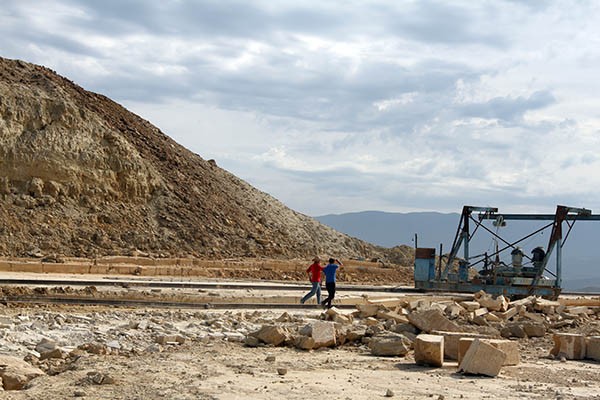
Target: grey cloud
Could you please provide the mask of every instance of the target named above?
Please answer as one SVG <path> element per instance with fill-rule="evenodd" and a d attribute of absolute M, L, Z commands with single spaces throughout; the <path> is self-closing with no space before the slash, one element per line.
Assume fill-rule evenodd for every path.
<path fill-rule="evenodd" d="M 499 33 L 487 32 L 476 25 L 485 19 L 496 19 L 491 11 L 485 8 L 471 7 L 460 7 L 451 2 L 429 0 L 406 4 L 402 4 L 403 9 L 387 14 L 387 25 L 400 35 L 412 38 L 420 41 L 429 43 L 433 42 L 457 45 L 463 45 L 476 43 L 498 47 L 505 47 L 509 44 Z M 489 28 L 493 25 L 483 25 L 483 28 Z"/>
<path fill-rule="evenodd" d="M 473 103 L 464 105 L 458 108 L 460 115 L 467 117 L 476 117 L 488 119 L 497 119 L 512 122 L 520 120 L 527 111 L 544 108 L 552 104 L 556 101 L 553 95 L 548 91 L 538 91 L 527 97 L 520 96 L 515 98 L 509 97 L 497 97 L 483 103 Z"/>

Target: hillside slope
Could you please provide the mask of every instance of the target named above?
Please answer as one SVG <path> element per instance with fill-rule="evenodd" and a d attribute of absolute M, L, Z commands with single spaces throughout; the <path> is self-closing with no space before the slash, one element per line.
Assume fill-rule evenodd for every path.
<path fill-rule="evenodd" d="M 220 168 L 211 160 L 205 160 L 175 142 L 151 124 L 102 95 L 89 92 L 46 68 L 19 61 L 0 58 L 0 235 L 0 255 L 11 256 L 58 253 L 68 256 L 92 256 L 141 252 L 157 255 L 211 257 L 309 257 L 316 254 L 344 257 L 381 257 L 383 249 L 340 233 L 309 217 L 289 209 L 280 202 Z"/>

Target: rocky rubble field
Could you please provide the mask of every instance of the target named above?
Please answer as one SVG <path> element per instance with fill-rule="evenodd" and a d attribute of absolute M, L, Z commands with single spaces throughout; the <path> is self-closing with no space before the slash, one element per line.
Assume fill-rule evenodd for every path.
<path fill-rule="evenodd" d="M 454 398 L 520 398 L 599 399 L 598 337 L 600 328 L 598 299 L 564 299 L 556 303 L 533 297 L 513 302 L 479 293 L 469 301 L 432 301 L 427 296 L 409 301 L 401 297 L 367 300 L 355 310 L 321 309 L 294 311 L 246 311 L 126 309 L 94 307 L 2 307 L 0 322 L 0 374 L 4 390 L 3 399 L 60 399 L 78 397 L 93 399 L 197 399 L 272 398 L 278 396 L 297 400 L 315 392 L 335 398 L 369 398 L 380 397 L 449 399 Z M 508 353 L 494 378 L 485 377 L 485 372 L 471 374 L 459 373 L 458 344 L 465 338 L 509 343 L 504 352 Z M 444 346 L 441 366 L 425 362 L 415 345 L 424 336 L 443 337 Z"/>

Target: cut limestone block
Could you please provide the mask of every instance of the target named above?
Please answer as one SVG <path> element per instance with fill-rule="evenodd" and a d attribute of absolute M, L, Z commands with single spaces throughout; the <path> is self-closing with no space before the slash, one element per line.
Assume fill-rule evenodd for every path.
<path fill-rule="evenodd" d="M 574 315 L 578 315 L 585 314 L 585 315 L 590 314 L 590 309 L 586 306 L 568 306 L 570 307 L 566 307 L 565 311 L 570 314 Z"/>
<path fill-rule="evenodd" d="M 586 358 L 591 359 L 598 361 L 600 361 L 600 336 L 591 336 L 586 339 Z"/>
<path fill-rule="evenodd" d="M 444 349 L 444 336 L 438 335 L 420 334 L 422 335 L 418 335 L 414 343 L 414 355 L 416 364 L 438 367 L 443 367 Z"/>
<path fill-rule="evenodd" d="M 434 330 L 445 331 L 452 331 L 456 332 L 461 331 L 460 326 L 445 317 L 439 309 L 431 309 L 429 310 L 421 311 L 417 311 L 410 314 L 408 316 L 410 323 L 425 332 L 430 332 Z"/>
<path fill-rule="evenodd" d="M 452 319 L 454 319 L 465 313 L 466 311 L 463 307 L 455 303 L 454 303 L 447 306 L 446 307 L 444 311 L 445 314 Z"/>
<path fill-rule="evenodd" d="M 508 320 L 515 316 L 518 312 L 518 308 L 517 307 L 513 307 L 504 312 L 500 313 L 501 312 L 495 312 L 495 316 L 496 315 L 504 320 Z"/>
<path fill-rule="evenodd" d="M 550 354 L 556 357 L 559 356 L 567 358 L 565 359 L 578 360 L 585 358 L 586 354 L 586 344 L 585 335 L 565 333 L 553 334 L 554 346 L 550 353 Z"/>
<path fill-rule="evenodd" d="M 376 315 L 379 319 L 391 320 L 397 323 L 407 323 L 409 322 L 408 318 L 404 315 L 399 314 L 393 311 L 385 310 L 379 310 Z"/>
<path fill-rule="evenodd" d="M 372 317 L 376 315 L 380 308 L 380 306 L 375 304 L 359 304 L 355 307 L 360 311 L 359 315 L 361 319 L 362 318 Z"/>
<path fill-rule="evenodd" d="M 482 342 L 485 342 L 490 344 L 496 348 L 502 351 L 506 354 L 506 358 L 502 366 L 507 366 L 518 365 L 520 362 L 520 353 L 518 347 L 518 342 L 516 341 L 497 339 L 481 339 Z M 458 363 L 460 364 L 469 347 L 474 340 L 474 338 L 462 338 L 459 340 L 458 351 Z"/>
<path fill-rule="evenodd" d="M 460 303 L 459 304 L 469 312 L 474 311 L 482 306 L 477 302 L 475 301 L 464 301 Z"/>
<path fill-rule="evenodd" d="M 502 319 L 496 315 L 492 313 L 488 313 L 484 315 L 484 318 L 489 322 L 502 322 Z"/>
<path fill-rule="evenodd" d="M 546 333 L 546 329 L 545 324 L 532 322 L 533 323 L 522 323 L 521 326 L 524 331 L 528 337 L 543 337 Z"/>
<path fill-rule="evenodd" d="M 536 297 L 534 296 L 531 296 L 518 300 L 510 302 L 509 307 L 526 306 L 533 304 L 536 299 Z"/>
<path fill-rule="evenodd" d="M 463 338 L 492 338 L 492 336 L 487 335 L 478 333 L 466 332 L 458 332 L 436 331 L 432 331 L 432 334 L 444 336 L 444 352 L 445 358 L 453 360 L 457 360 L 459 352 L 459 340 Z"/>
<path fill-rule="evenodd" d="M 487 343 L 478 339 L 474 339 L 464 356 L 459 366 L 459 372 L 489 376 L 494 377 L 500 373 L 501 368 L 504 363 L 507 355 L 502 351 Z"/>
<path fill-rule="evenodd" d="M 387 333 L 389 334 L 373 336 L 369 342 L 369 346 L 373 355 L 380 356 L 403 356 L 407 354 L 410 348 L 410 340 L 401 334 L 391 333 Z"/>
<path fill-rule="evenodd" d="M 491 311 L 498 311 L 503 312 L 507 310 L 509 305 L 508 300 L 504 296 L 500 295 L 495 298 L 488 294 L 484 294 L 486 295 L 481 296 L 476 300 L 482 307 L 486 308 Z"/>

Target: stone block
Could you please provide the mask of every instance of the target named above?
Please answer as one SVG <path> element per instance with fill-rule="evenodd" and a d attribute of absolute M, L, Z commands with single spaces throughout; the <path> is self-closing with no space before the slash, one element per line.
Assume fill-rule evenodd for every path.
<path fill-rule="evenodd" d="M 540 314 L 528 312 L 522 312 L 524 313 L 520 313 L 520 316 L 524 318 L 528 319 L 537 323 L 542 323 L 546 320 L 543 314 Z"/>
<path fill-rule="evenodd" d="M 399 314 L 393 311 L 385 310 L 379 310 L 376 315 L 379 319 L 391 320 L 397 323 L 408 323 L 409 321 L 407 317 L 407 316 Z"/>
<path fill-rule="evenodd" d="M 438 335 L 422 334 L 417 336 L 414 345 L 414 355 L 416 364 L 427 365 L 435 367 L 443 367 L 444 351 L 444 336 Z"/>
<path fill-rule="evenodd" d="M 490 344 L 496 348 L 502 351 L 506 354 L 506 358 L 502 366 L 512 366 L 520 364 L 520 353 L 517 341 L 510 340 L 494 339 L 485 339 L 481 340 Z"/>
<path fill-rule="evenodd" d="M 186 340 L 184 336 L 178 335 L 161 335 L 156 338 L 156 343 L 163 345 L 168 344 L 184 344 Z"/>
<path fill-rule="evenodd" d="M 410 323 L 425 332 L 431 332 L 435 330 L 455 332 L 461 331 L 460 326 L 446 318 L 439 309 L 429 309 L 431 310 L 417 311 L 410 314 L 408 316 Z"/>
<path fill-rule="evenodd" d="M 54 340 L 46 339 L 48 338 L 44 338 L 36 345 L 35 350 L 40 354 L 48 352 L 53 350 L 57 348 L 57 344 Z"/>
<path fill-rule="evenodd" d="M 556 312 L 556 308 L 560 306 L 560 302 L 556 301 L 548 300 L 541 298 L 536 298 L 536 299 L 533 305 L 535 310 L 539 311 L 547 315 L 551 315 L 555 313 Z"/>
<path fill-rule="evenodd" d="M 556 357 L 564 357 L 571 360 L 579 360 L 585 358 L 586 354 L 586 341 L 584 335 L 567 333 L 559 333 L 553 335 L 554 346 L 550 353 L 552 355 Z"/>
<path fill-rule="evenodd" d="M 314 348 L 327 347 L 336 345 L 336 333 L 334 324 L 331 322 L 321 321 L 317 321 L 312 324 L 312 332 L 311 336 L 315 342 Z"/>
<path fill-rule="evenodd" d="M 380 356 L 403 356 L 407 354 L 410 349 L 410 342 L 407 338 L 400 334 L 389 333 L 384 335 L 373 336 L 369 342 L 369 347 L 373 355 Z"/>
<path fill-rule="evenodd" d="M 502 295 L 500 295 L 494 298 L 490 295 L 486 294 L 476 300 L 480 305 L 481 307 L 486 308 L 491 311 L 495 311 L 504 312 L 508 309 L 509 303 L 507 299 Z"/>
<path fill-rule="evenodd" d="M 335 307 L 333 307 L 328 309 L 325 313 L 327 320 L 335 322 L 342 324 L 348 324 L 352 323 L 352 317 L 349 315 L 343 313 L 338 309 Z"/>
<path fill-rule="evenodd" d="M 600 336 L 591 336 L 586 339 L 586 358 L 598 361 L 600 361 Z"/>
<path fill-rule="evenodd" d="M 483 307 L 482 307 L 473 311 L 473 316 L 475 317 L 482 316 L 488 313 L 489 312 L 487 308 Z"/>
<path fill-rule="evenodd" d="M 504 363 L 507 355 L 502 351 L 487 343 L 478 339 L 474 339 L 465 354 L 459 366 L 459 372 L 471 374 L 484 375 L 494 377 L 500 373 L 501 368 Z"/>
<path fill-rule="evenodd" d="M 514 301 L 510 302 L 509 307 L 525 306 L 525 307 L 533 304 L 537 299 L 535 296 L 528 296 L 528 297 Z"/>
<path fill-rule="evenodd" d="M 259 330 L 251 334 L 253 336 L 257 338 L 261 341 L 265 343 L 277 346 L 283 343 L 287 338 L 287 331 L 283 328 L 278 326 L 272 325 L 263 325 Z"/>
<path fill-rule="evenodd" d="M 568 306 L 570 307 L 566 307 L 565 312 L 566 312 L 573 315 L 585 315 L 590 314 L 590 311 L 588 307 L 584 306 Z"/>
<path fill-rule="evenodd" d="M 37 377 L 44 375 L 44 372 L 38 368 L 34 367 L 22 359 L 10 356 L 0 355 L 0 379 L 3 385 L 3 390 L 22 390 L 28 382 Z"/>
<path fill-rule="evenodd" d="M 501 318 L 496 315 L 492 313 L 488 313 L 484 315 L 484 318 L 489 322 L 501 322 L 502 320 Z"/>
<path fill-rule="evenodd" d="M 477 333 L 467 332 L 459 332 L 437 331 L 432 331 L 432 334 L 444 336 L 444 354 L 445 358 L 453 360 L 457 360 L 459 352 L 459 341 L 463 338 L 491 338 L 491 336 Z"/>
<path fill-rule="evenodd" d="M 521 338 L 526 338 L 527 336 L 521 324 L 515 323 L 511 323 L 513 324 L 507 324 L 501 331 L 501 336 L 505 337 L 506 338 L 514 337 Z"/>
<path fill-rule="evenodd" d="M 476 301 L 464 301 L 459 303 L 463 308 L 470 312 L 474 311 L 481 307 L 481 305 Z"/>
<path fill-rule="evenodd" d="M 531 323 L 522 323 L 521 326 L 525 333 L 528 337 L 543 337 L 546 333 L 546 328 L 544 324 L 542 323 L 537 323 L 533 322 Z"/>
<path fill-rule="evenodd" d="M 518 365 L 520 362 L 520 354 L 517 341 L 494 339 L 479 339 L 483 342 L 489 343 L 496 348 L 502 351 L 507 355 L 503 365 L 504 366 Z M 474 338 L 463 338 L 459 340 L 458 351 L 458 363 L 460 364 L 469 347 L 474 340 Z"/>
<path fill-rule="evenodd" d="M 360 313 L 359 312 L 359 317 L 361 318 L 374 317 L 380 309 L 380 305 L 372 304 L 359 304 L 356 306 Z"/>
<path fill-rule="evenodd" d="M 508 320 L 512 318 L 518 313 L 518 309 L 517 307 L 513 307 L 504 312 L 500 313 L 501 312 L 496 312 L 495 315 L 496 315 L 504 320 Z"/>
<path fill-rule="evenodd" d="M 353 329 L 347 331 L 346 334 L 346 340 L 349 342 L 356 342 L 360 341 L 364 337 L 366 333 L 366 329 L 353 328 Z"/>
<path fill-rule="evenodd" d="M 448 305 L 445 309 L 444 312 L 449 318 L 454 319 L 465 313 L 466 311 L 463 307 L 456 303 Z"/>
<path fill-rule="evenodd" d="M 294 343 L 296 347 L 305 350 L 312 350 L 315 346 L 315 342 L 313 338 L 308 336 L 301 335 L 301 336 L 296 337 Z"/>

